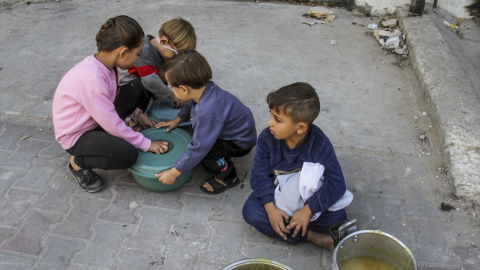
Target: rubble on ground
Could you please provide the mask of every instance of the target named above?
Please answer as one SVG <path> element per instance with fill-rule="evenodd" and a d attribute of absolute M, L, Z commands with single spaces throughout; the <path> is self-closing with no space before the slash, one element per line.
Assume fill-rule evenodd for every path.
<path fill-rule="evenodd" d="M 406 44 L 405 34 L 402 34 L 401 30 L 398 26 L 398 22 L 397 19 L 388 19 L 388 17 L 381 21 L 381 23 L 375 27 L 368 27 L 374 29 L 373 34 L 377 40 L 384 48 L 393 53 L 405 56 L 408 54 L 408 48 Z"/>
<path fill-rule="evenodd" d="M 333 22 L 335 18 L 335 15 L 333 15 L 333 10 L 330 9 L 326 7 L 321 6 L 318 6 L 310 8 L 308 14 L 304 14 L 303 16 L 305 17 L 317 19 L 322 20 L 328 22 Z"/>

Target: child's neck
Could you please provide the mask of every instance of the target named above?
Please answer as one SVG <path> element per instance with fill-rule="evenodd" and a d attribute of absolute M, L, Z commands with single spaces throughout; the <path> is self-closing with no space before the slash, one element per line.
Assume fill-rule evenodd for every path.
<path fill-rule="evenodd" d="M 293 136 L 289 138 L 285 139 L 285 142 L 289 148 L 291 150 L 298 146 L 304 139 L 306 136 L 306 132 L 305 132 L 301 134 L 296 134 Z"/>
<path fill-rule="evenodd" d="M 115 65 L 115 55 L 109 52 L 107 52 L 101 51 L 94 55 L 94 57 L 104 65 L 107 69 L 112 70 Z"/>
<path fill-rule="evenodd" d="M 206 85 L 202 87 L 197 89 L 193 89 L 193 91 L 191 91 L 191 95 L 190 97 L 195 103 L 199 103 L 198 102 L 206 87 Z"/>

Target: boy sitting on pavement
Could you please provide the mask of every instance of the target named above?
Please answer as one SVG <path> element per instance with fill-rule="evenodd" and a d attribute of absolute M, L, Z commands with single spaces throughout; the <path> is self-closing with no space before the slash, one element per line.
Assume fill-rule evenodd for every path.
<path fill-rule="evenodd" d="M 227 91 L 223 90 L 210 80 L 212 76 L 212 71 L 206 59 L 199 53 L 195 51 L 190 51 L 173 58 L 164 65 L 165 75 L 168 84 L 177 98 L 186 102 L 174 120 L 157 123 L 156 128 L 167 127 L 167 131 L 174 129 L 183 121 L 192 120 L 193 138 L 173 168 L 156 175 L 161 183 L 169 185 L 173 183 L 179 175 L 194 168 L 197 164 L 201 163 L 207 171 L 213 173 L 214 177 L 207 179 L 200 187 L 202 191 L 211 194 L 221 193 L 227 189 L 236 186 L 239 182 L 234 165 L 230 158 L 243 156 L 249 153 L 256 143 L 256 134 L 255 124 L 252 112 L 237 98 Z"/>
<path fill-rule="evenodd" d="M 343 174 L 332 145 L 327 137 L 320 128 L 313 124 L 320 111 L 320 102 L 314 88 L 306 83 L 295 83 L 283 87 L 269 94 L 266 99 L 272 116 L 268 122 L 269 127 L 263 130 L 258 138 L 250 180 L 250 184 L 253 191 L 245 203 L 243 209 L 244 220 L 266 236 L 280 239 L 290 243 L 295 244 L 300 241 L 309 241 L 333 252 L 334 246 L 334 240 L 328 234 L 329 226 L 341 220 L 346 220 L 346 213 L 343 208 L 348 205 L 353 197 L 344 198 L 347 193 Z M 296 186 L 283 186 L 283 190 L 279 190 L 279 185 L 275 182 L 281 180 L 281 176 L 300 172 L 301 179 L 307 164 L 312 164 L 319 168 L 325 168 L 316 176 L 323 179 L 312 179 L 314 188 L 310 190 L 310 196 L 297 196 L 301 203 L 297 209 L 293 209 L 290 215 L 286 213 L 285 202 L 281 203 L 277 200 L 278 195 L 282 193 L 288 197 L 302 193 L 301 186 L 299 191 L 298 179 Z M 342 201 L 341 206 L 335 203 Z"/>

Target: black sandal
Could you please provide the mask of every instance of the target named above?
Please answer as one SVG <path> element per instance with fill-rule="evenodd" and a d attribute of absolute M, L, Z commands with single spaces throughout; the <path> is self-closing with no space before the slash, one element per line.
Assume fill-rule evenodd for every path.
<path fill-rule="evenodd" d="M 216 179 L 213 177 L 209 178 L 204 183 L 200 185 L 200 189 L 204 192 L 208 194 L 218 194 L 223 192 L 228 189 L 232 188 L 238 185 L 240 181 L 239 182 L 236 176 L 233 180 L 232 183 L 229 184 L 221 180 Z M 206 182 L 207 183 L 212 187 L 212 191 L 207 190 L 204 186 Z"/>

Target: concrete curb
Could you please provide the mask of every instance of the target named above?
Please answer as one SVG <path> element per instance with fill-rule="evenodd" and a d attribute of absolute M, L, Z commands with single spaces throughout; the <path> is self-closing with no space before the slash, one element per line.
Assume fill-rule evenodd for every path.
<path fill-rule="evenodd" d="M 478 98 L 463 72 L 460 63 L 454 56 L 439 31 L 432 22 L 432 18 L 425 14 L 421 17 L 407 17 L 407 10 L 397 10 L 400 25 L 406 34 L 406 38 L 409 49 L 413 67 L 426 101 L 431 111 L 432 119 L 438 130 L 443 147 L 445 164 L 448 171 L 447 175 L 452 181 L 455 188 L 456 196 L 463 198 L 476 204 L 480 204 L 480 132 L 480 103 Z"/>

